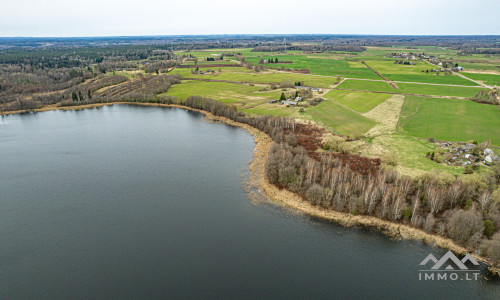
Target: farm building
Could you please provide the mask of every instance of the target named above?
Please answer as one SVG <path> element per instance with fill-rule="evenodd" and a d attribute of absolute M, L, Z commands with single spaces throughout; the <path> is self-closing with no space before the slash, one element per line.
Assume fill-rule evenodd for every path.
<path fill-rule="evenodd" d="M 295 86 L 296 89 L 299 89 L 308 90 L 320 92 L 321 90 L 321 88 L 310 87 L 304 86 Z"/>
<path fill-rule="evenodd" d="M 285 100 L 281 101 L 281 104 L 284 105 L 296 106 L 297 104 L 297 102 L 289 100 Z"/>

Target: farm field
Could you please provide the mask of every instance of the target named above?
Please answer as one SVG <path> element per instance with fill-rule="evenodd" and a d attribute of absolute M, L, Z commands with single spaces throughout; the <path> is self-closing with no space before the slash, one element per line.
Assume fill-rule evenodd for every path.
<path fill-rule="evenodd" d="M 464 72 L 463 75 L 475 80 L 481 81 L 486 84 L 494 86 L 495 85 L 500 85 L 500 75 L 479 73 L 470 73 Z"/>
<path fill-rule="evenodd" d="M 392 96 L 389 94 L 381 94 L 365 92 L 356 92 L 337 90 L 335 89 L 324 95 L 325 98 L 332 100 L 341 104 L 351 109 L 361 113 L 367 112 Z"/>
<path fill-rule="evenodd" d="M 334 54 L 329 56 L 307 55 L 288 55 L 250 56 L 247 57 L 247 61 L 258 65 L 259 59 L 263 59 L 267 60 L 271 58 L 278 58 L 279 61 L 292 61 L 292 63 L 286 64 L 265 64 L 265 66 L 275 68 L 283 67 L 287 68 L 306 69 L 311 69 L 311 74 L 332 76 L 339 75 L 343 77 L 354 78 L 379 79 L 377 75 L 367 68 L 361 63 L 357 61 L 349 61 L 342 57 Z"/>
<path fill-rule="evenodd" d="M 404 83 L 397 83 L 398 89 L 394 89 L 385 82 L 379 81 L 348 80 L 347 80 L 338 86 L 339 89 L 349 89 L 367 91 L 375 91 L 397 93 L 414 94 L 442 96 L 451 96 L 468 98 L 473 96 L 483 88 L 477 87 L 467 87 L 431 85 Z"/>
<path fill-rule="evenodd" d="M 300 74 L 280 72 L 273 72 L 275 73 L 265 72 L 260 73 L 252 72 L 245 72 L 244 68 L 230 68 L 234 69 L 238 72 L 227 72 L 232 70 L 227 70 L 223 67 L 221 73 L 217 72 L 214 74 L 191 74 L 190 69 L 175 69 L 171 74 L 178 74 L 188 78 L 200 78 L 218 80 L 260 83 L 270 83 L 279 84 L 288 81 L 292 84 L 297 81 L 303 82 L 303 85 L 323 88 L 327 88 L 335 82 L 336 78 L 323 77 Z M 242 69 L 240 73 L 240 69 Z"/>
<path fill-rule="evenodd" d="M 338 133 L 344 135 L 362 134 L 364 133 L 376 124 L 376 122 L 361 115 L 331 100 L 330 101 L 326 101 L 306 111 L 312 116 L 314 120 L 318 121 Z"/>
<path fill-rule="evenodd" d="M 251 108 L 243 108 L 239 109 L 241 110 L 248 114 L 255 115 L 267 115 L 284 116 L 288 116 L 297 115 L 297 108 L 289 107 L 281 107 L 276 104 L 274 105 L 266 103 L 265 103 L 258 106 Z"/>
<path fill-rule="evenodd" d="M 374 69 L 390 80 L 408 82 L 434 83 L 441 84 L 468 85 L 473 86 L 478 85 L 473 82 L 455 75 L 444 75 L 442 72 L 439 76 L 434 72 L 430 72 L 434 67 L 428 63 L 420 61 L 414 62 L 417 65 L 412 65 L 394 64 L 394 58 L 389 61 L 376 60 L 366 61 L 367 64 Z M 424 72 L 429 69 L 428 73 Z"/>
<path fill-rule="evenodd" d="M 224 65 L 232 65 L 236 63 L 236 62 L 224 59 L 224 60 L 207 61 L 203 59 L 204 60 L 198 60 L 196 64 L 195 63 L 194 61 L 186 61 L 182 64 L 185 65 L 191 65 L 194 67 L 196 67 L 196 65 L 200 65 L 200 67 L 203 65 L 212 65 L 214 64 L 223 66 Z"/>
<path fill-rule="evenodd" d="M 411 96 L 407 96 L 402 109 L 399 124 L 399 128 L 405 133 L 416 137 L 427 138 L 432 137 L 438 139 L 454 141 L 464 141 L 475 140 L 479 142 L 490 140 L 495 145 L 500 145 L 500 111 L 497 106 L 476 103 L 468 100 L 428 98 Z"/>
<path fill-rule="evenodd" d="M 187 80 L 179 84 L 173 86 L 163 95 L 175 96 L 180 99 L 185 99 L 191 96 L 200 96 L 212 98 L 225 103 L 237 103 L 242 107 L 252 107 L 266 102 L 270 100 L 278 98 L 281 94 L 281 90 L 269 91 L 261 91 L 262 86 L 250 86 L 242 84 L 238 84 L 222 82 L 209 82 L 193 80 Z"/>
<path fill-rule="evenodd" d="M 466 61 L 464 62 L 460 62 L 459 65 L 465 68 L 466 72 L 468 70 L 481 70 L 496 71 L 500 71 L 500 63 L 498 63 L 492 64 L 488 63 L 470 62 Z"/>

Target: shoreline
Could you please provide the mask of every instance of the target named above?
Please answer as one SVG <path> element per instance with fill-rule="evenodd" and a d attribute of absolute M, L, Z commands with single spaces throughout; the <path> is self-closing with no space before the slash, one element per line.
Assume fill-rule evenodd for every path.
<path fill-rule="evenodd" d="M 255 146 L 250 163 L 250 179 L 254 185 L 270 199 L 273 203 L 299 211 L 308 215 L 346 227 L 350 227 L 358 225 L 368 228 L 375 229 L 379 232 L 389 237 L 397 239 L 420 240 L 426 244 L 433 244 L 438 247 L 449 250 L 457 254 L 469 253 L 467 249 L 454 243 L 451 239 L 428 233 L 424 231 L 405 224 L 395 223 L 377 218 L 372 216 L 357 215 L 318 208 L 305 201 L 298 195 L 284 189 L 280 189 L 269 182 L 265 176 L 265 164 L 267 160 L 269 151 L 273 143 L 272 139 L 264 133 L 257 129 L 247 124 L 240 123 L 226 118 L 213 115 L 209 112 L 189 107 L 176 104 L 147 103 L 133 102 L 110 102 L 108 103 L 99 103 L 74 106 L 66 106 L 62 107 L 54 106 L 47 106 L 39 109 L 1 112 L 0 115 L 8 115 L 25 113 L 30 112 L 40 112 L 56 110 L 78 110 L 109 106 L 116 104 L 123 104 L 143 106 L 170 107 L 178 108 L 200 112 L 209 120 L 222 122 L 228 125 L 238 127 L 247 130 L 254 138 Z M 473 258 L 488 265 L 491 275 L 500 276 L 500 269 L 493 265 L 486 259 L 475 254 L 470 254 Z"/>
<path fill-rule="evenodd" d="M 470 253 L 467 249 L 454 243 L 451 239 L 428 233 L 424 231 L 405 224 L 396 223 L 370 216 L 362 215 L 354 215 L 347 213 L 319 208 L 302 199 L 299 195 L 284 189 L 281 189 L 269 182 L 265 176 L 264 171 L 268 153 L 273 142 L 266 141 L 257 144 L 254 153 L 254 157 L 250 168 L 251 172 L 259 172 L 259 185 L 270 199 L 280 205 L 297 210 L 308 215 L 330 222 L 333 222 L 344 227 L 350 227 L 358 225 L 367 228 L 374 229 L 383 234 L 394 239 L 419 240 L 426 244 L 433 244 L 438 247 L 444 249 L 449 250 L 456 254 Z M 495 266 L 489 261 L 481 256 L 471 253 L 471 256 L 478 261 L 486 264 L 491 275 L 496 276 L 500 276 L 500 269 Z"/>

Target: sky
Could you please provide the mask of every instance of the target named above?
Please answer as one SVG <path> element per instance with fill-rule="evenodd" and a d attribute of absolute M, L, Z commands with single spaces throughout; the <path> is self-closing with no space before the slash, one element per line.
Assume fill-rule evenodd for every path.
<path fill-rule="evenodd" d="M 81 1 L 60 0 L 7 0 L 1 5 L 0 18 L 0 37 L 57 37 L 102 36 L 171 35 L 198 34 L 380 34 L 403 35 L 500 35 L 500 0 L 369 0 L 253 0 L 249 1 L 227 0 L 88 0 Z"/>

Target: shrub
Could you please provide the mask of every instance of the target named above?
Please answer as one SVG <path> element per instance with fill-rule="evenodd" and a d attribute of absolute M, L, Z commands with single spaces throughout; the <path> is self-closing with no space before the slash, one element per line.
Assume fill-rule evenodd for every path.
<path fill-rule="evenodd" d="M 308 190 L 307 189 L 306 196 L 309 202 L 316 205 L 320 204 L 324 195 L 324 191 L 323 187 L 317 184 L 313 184 Z"/>
<path fill-rule="evenodd" d="M 465 210 L 469 210 L 473 205 L 473 200 L 469 198 L 469 199 L 466 200 L 465 205 Z"/>
<path fill-rule="evenodd" d="M 386 164 L 392 166 L 396 166 L 398 163 L 396 156 L 393 152 L 390 152 L 383 154 L 381 158 L 381 161 Z"/>
<path fill-rule="evenodd" d="M 438 163 L 442 163 L 444 162 L 444 158 L 443 157 L 440 153 L 436 153 L 434 156 L 434 161 Z"/>
<path fill-rule="evenodd" d="M 412 215 L 412 211 L 411 207 L 407 207 L 403 212 L 403 217 L 404 215 L 405 219 L 410 219 Z"/>
<path fill-rule="evenodd" d="M 293 147 L 297 146 L 298 142 L 297 137 L 296 138 L 295 134 L 288 134 L 286 137 L 286 141 L 289 145 Z"/>
<path fill-rule="evenodd" d="M 362 136 L 360 132 L 355 131 L 355 133 L 354 131 L 351 135 L 351 139 L 354 140 L 359 140 L 361 137 Z"/>
<path fill-rule="evenodd" d="M 491 238 L 494 232 L 494 225 L 492 221 L 490 220 L 484 220 L 484 235 L 485 235 L 489 238 Z"/>
<path fill-rule="evenodd" d="M 311 100 L 306 101 L 312 106 L 315 106 L 325 100 L 322 98 L 315 98 Z"/>

